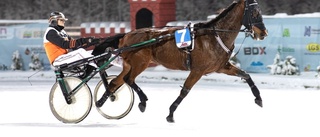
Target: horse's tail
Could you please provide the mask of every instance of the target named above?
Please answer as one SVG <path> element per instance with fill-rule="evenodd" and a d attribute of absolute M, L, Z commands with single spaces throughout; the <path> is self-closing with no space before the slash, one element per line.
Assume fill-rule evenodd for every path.
<path fill-rule="evenodd" d="M 106 48 L 111 47 L 115 49 L 118 49 L 119 48 L 118 44 L 119 46 L 119 40 L 125 36 L 127 34 L 125 33 L 118 33 L 120 34 L 116 34 L 116 35 L 104 38 L 102 42 L 99 45 L 95 46 L 94 51 L 93 49 L 92 55 L 99 55 L 105 52 Z"/>

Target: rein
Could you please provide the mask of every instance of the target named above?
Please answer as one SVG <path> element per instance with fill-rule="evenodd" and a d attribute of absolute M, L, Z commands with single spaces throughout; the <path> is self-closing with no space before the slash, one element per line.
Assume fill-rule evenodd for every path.
<path fill-rule="evenodd" d="M 242 32 L 249 33 L 253 31 L 247 29 L 247 28 L 244 29 L 238 30 L 234 30 L 220 29 L 213 29 L 220 32 Z M 162 28 L 169 27 L 167 28 L 173 27 L 182 28 L 186 26 L 162 26 L 160 27 L 151 27 L 154 28 Z M 196 27 L 190 27 L 190 29 L 204 29 L 206 28 Z M 214 30 L 209 28 L 208 28 L 208 30 Z"/>

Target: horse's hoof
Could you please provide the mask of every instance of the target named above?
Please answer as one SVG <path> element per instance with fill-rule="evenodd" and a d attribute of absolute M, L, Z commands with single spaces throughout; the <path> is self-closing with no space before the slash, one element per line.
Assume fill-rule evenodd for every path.
<path fill-rule="evenodd" d="M 96 107 L 100 108 L 104 103 L 100 102 L 102 101 L 98 101 L 95 103 Z"/>
<path fill-rule="evenodd" d="M 174 123 L 175 122 L 173 118 L 174 117 L 167 116 L 166 118 L 167 122 L 172 123 Z"/>
<path fill-rule="evenodd" d="M 116 96 L 112 94 L 111 96 L 110 94 L 110 99 L 113 103 L 116 99 Z"/>
<path fill-rule="evenodd" d="M 261 99 L 255 99 L 255 102 L 258 106 L 263 107 L 263 104 Z"/>
<path fill-rule="evenodd" d="M 96 107 L 98 107 L 98 108 L 103 106 L 103 105 L 106 101 L 108 99 L 103 97 L 95 103 Z"/>
<path fill-rule="evenodd" d="M 141 112 L 144 112 L 146 108 L 146 102 L 140 102 L 138 106 Z"/>

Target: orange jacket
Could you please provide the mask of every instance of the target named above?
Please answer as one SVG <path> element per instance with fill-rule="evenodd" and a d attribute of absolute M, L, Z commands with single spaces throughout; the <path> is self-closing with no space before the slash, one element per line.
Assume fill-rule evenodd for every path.
<path fill-rule="evenodd" d="M 67 50 L 59 47 L 60 46 L 57 46 L 54 44 L 50 42 L 46 42 L 45 44 L 44 42 L 46 54 L 50 62 L 50 64 L 53 64 L 54 60 L 61 55 L 66 54 L 67 52 Z"/>
<path fill-rule="evenodd" d="M 61 30 L 60 32 L 53 27 L 48 27 L 44 35 L 44 41 L 43 41 L 46 54 L 51 64 L 53 63 L 55 59 L 61 55 L 66 54 L 68 51 L 68 49 L 75 48 L 76 44 L 76 40 L 74 40 L 69 37 L 64 30 Z M 56 38 L 51 38 L 54 40 L 50 41 L 48 40 L 48 36 L 49 37 L 52 36 Z M 52 35 L 52 30 L 53 30 L 57 33 L 53 35 Z M 48 33 L 50 30 L 51 35 L 48 35 Z M 58 44 L 55 44 L 53 43 L 53 41 Z"/>

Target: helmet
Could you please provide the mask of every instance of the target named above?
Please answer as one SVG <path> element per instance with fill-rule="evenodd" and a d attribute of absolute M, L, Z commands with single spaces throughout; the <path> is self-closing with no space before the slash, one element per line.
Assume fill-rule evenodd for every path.
<path fill-rule="evenodd" d="M 55 12 L 50 13 L 49 24 L 54 26 L 58 25 L 57 24 L 58 19 L 62 19 L 66 21 L 67 20 L 68 20 L 63 13 L 58 11 L 53 11 Z"/>

